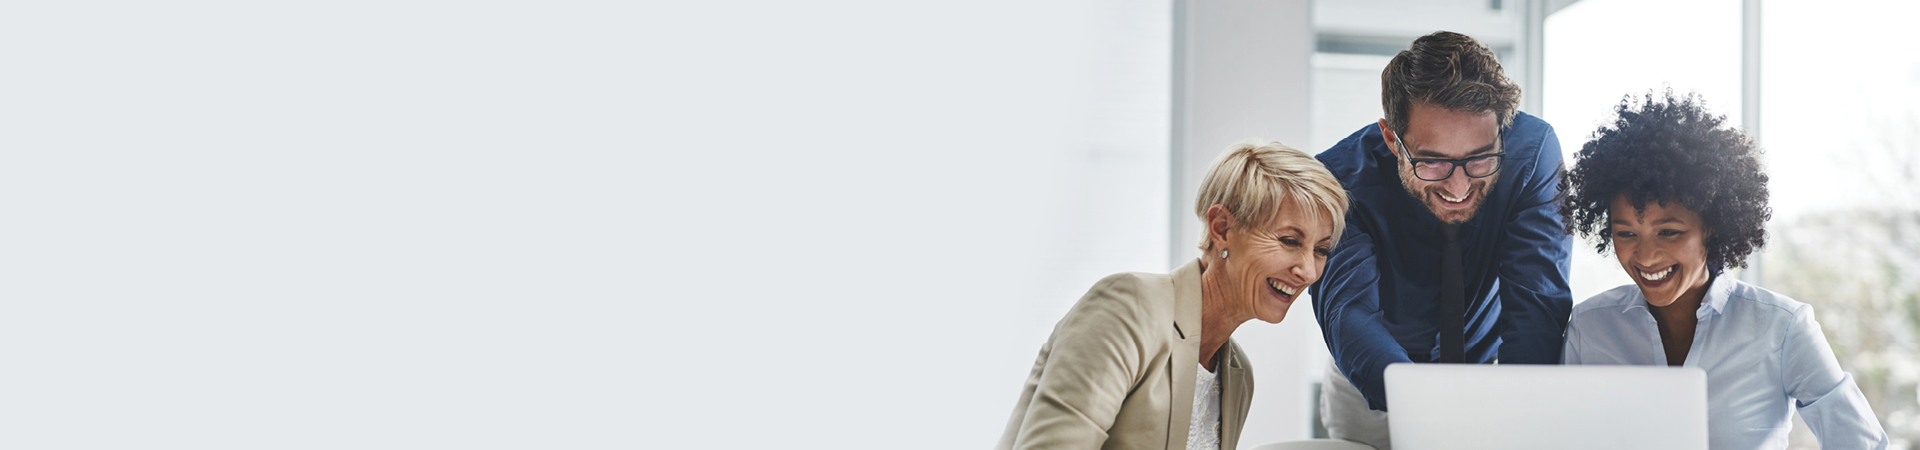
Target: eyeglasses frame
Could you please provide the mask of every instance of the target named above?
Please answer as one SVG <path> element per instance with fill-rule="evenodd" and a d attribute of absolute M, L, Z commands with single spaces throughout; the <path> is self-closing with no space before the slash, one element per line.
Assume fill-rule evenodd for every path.
<path fill-rule="evenodd" d="M 1488 158 L 1504 158 L 1506 152 L 1504 151 L 1458 159 L 1430 158 L 1411 158 L 1411 153 L 1404 144 L 1404 139 L 1399 139 L 1403 136 L 1396 136 L 1395 141 L 1405 159 L 1408 160 L 1416 178 L 1432 182 L 1445 180 L 1451 177 L 1456 169 L 1466 173 L 1469 178 L 1485 178 L 1497 174 L 1504 165 L 1501 161 L 1497 161 L 1494 170 L 1485 174 L 1476 176 L 1465 170 L 1465 164 Z M 1429 179 L 1419 174 L 1418 163 L 1437 163 L 1443 162 L 1449 164 L 1447 174 L 1437 179 Z"/>

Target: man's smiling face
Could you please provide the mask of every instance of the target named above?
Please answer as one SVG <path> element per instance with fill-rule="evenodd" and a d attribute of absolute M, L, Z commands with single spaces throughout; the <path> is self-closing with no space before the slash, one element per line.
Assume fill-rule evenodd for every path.
<path fill-rule="evenodd" d="M 1401 154 L 1403 146 L 1412 158 L 1460 159 L 1498 153 L 1502 150 L 1499 136 L 1498 119 L 1493 111 L 1471 112 L 1450 110 L 1427 103 L 1415 101 L 1409 106 L 1407 131 L 1403 136 L 1397 136 L 1389 130 L 1384 119 L 1379 122 L 1390 150 L 1395 154 L 1401 180 L 1407 192 L 1444 223 L 1462 223 L 1472 218 L 1484 202 L 1487 194 L 1498 179 L 1498 174 L 1480 178 L 1470 178 L 1463 167 L 1455 167 L 1447 177 L 1438 181 L 1426 181 L 1417 176 L 1407 154 Z"/>

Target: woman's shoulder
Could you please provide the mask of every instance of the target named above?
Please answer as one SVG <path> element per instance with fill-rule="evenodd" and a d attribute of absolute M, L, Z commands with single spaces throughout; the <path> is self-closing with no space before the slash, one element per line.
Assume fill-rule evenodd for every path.
<path fill-rule="evenodd" d="M 1730 322 L 1752 329 L 1769 330 L 1773 333 L 1800 334 L 1802 328 L 1817 327 L 1812 306 L 1794 299 L 1785 294 L 1736 280 L 1730 280 L 1724 294 L 1725 298 L 1721 313 Z"/>
<path fill-rule="evenodd" d="M 1168 323 L 1174 320 L 1174 292 L 1170 276 L 1166 274 L 1140 273 L 1120 273 L 1105 277 L 1094 284 L 1072 307 L 1056 326 L 1055 335 L 1065 332 L 1069 334 L 1101 335 L 1110 337 L 1127 336 L 1142 342 L 1157 340 L 1163 332 L 1158 324 Z"/>
<path fill-rule="evenodd" d="M 1626 284 L 1594 295 L 1579 303 L 1575 304 L 1571 314 L 1572 318 L 1577 318 L 1586 313 L 1597 311 L 1620 311 L 1626 308 L 1643 304 L 1644 300 L 1637 286 L 1632 284 Z"/>
<path fill-rule="evenodd" d="M 1163 285 L 1168 289 L 1171 289 L 1172 278 L 1169 274 L 1137 272 L 1123 272 L 1109 275 L 1096 282 L 1094 289 L 1108 288 L 1113 289 L 1138 290 L 1151 289 Z"/>
<path fill-rule="evenodd" d="M 1756 312 L 1770 315 L 1793 316 L 1811 313 L 1811 306 L 1778 292 L 1737 280 L 1728 280 L 1726 297 L 1729 308 L 1750 308 Z"/>
<path fill-rule="evenodd" d="M 1125 272 L 1107 276 L 1096 282 L 1082 298 L 1081 303 L 1106 304 L 1150 315 L 1164 309 L 1166 314 L 1171 315 L 1174 290 L 1171 276 L 1167 274 L 1132 272 Z"/>

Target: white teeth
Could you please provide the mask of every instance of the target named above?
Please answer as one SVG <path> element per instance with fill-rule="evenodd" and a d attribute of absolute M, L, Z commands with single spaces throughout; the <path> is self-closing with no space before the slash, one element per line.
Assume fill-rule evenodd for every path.
<path fill-rule="evenodd" d="M 1461 202 L 1465 200 L 1465 198 L 1455 198 L 1443 193 L 1438 194 L 1445 200 L 1449 202 L 1457 203 Z"/>
<path fill-rule="evenodd" d="M 1660 281 L 1670 276 L 1675 270 L 1675 266 L 1668 266 L 1668 269 L 1654 273 L 1640 272 L 1643 278 L 1649 281 Z"/>
<path fill-rule="evenodd" d="M 1298 290 L 1296 289 L 1291 289 L 1285 285 L 1278 283 L 1276 280 L 1269 278 L 1269 285 L 1286 295 L 1291 297 L 1293 296 L 1297 296 Z"/>

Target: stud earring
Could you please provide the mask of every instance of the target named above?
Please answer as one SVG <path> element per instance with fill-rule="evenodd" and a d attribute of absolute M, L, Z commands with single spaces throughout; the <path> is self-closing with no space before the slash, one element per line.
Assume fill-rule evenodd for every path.
<path fill-rule="evenodd" d="M 1223 249 L 1221 255 L 1219 256 L 1223 259 L 1224 259 L 1228 258 L 1229 254 L 1228 250 Z"/>

